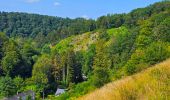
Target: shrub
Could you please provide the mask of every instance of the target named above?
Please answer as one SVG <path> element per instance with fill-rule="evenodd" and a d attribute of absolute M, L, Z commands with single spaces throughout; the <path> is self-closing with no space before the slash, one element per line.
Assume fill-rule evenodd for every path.
<path fill-rule="evenodd" d="M 103 68 L 98 68 L 96 69 L 95 69 L 93 78 L 93 82 L 94 86 L 99 87 L 100 87 L 109 82 L 110 82 L 110 78 L 109 71 L 107 69 Z"/>

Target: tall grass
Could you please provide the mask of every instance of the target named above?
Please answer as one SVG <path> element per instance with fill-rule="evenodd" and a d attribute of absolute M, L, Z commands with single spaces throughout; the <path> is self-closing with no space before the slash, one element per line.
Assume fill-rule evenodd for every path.
<path fill-rule="evenodd" d="M 126 77 L 126 78 L 106 85 L 100 89 L 97 90 L 91 93 L 84 96 L 85 97 L 78 98 L 81 100 L 170 100 L 170 59 L 162 63 L 156 65 L 142 72 L 132 76 Z"/>

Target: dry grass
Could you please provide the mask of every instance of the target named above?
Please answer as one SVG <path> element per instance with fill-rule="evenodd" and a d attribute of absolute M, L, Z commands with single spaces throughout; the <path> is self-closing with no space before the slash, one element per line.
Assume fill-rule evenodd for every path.
<path fill-rule="evenodd" d="M 170 100 L 170 59 L 166 61 L 165 61 L 150 68 L 142 72 L 132 76 L 127 77 L 124 79 L 119 80 L 108 84 L 101 88 L 78 99 L 81 100 Z"/>

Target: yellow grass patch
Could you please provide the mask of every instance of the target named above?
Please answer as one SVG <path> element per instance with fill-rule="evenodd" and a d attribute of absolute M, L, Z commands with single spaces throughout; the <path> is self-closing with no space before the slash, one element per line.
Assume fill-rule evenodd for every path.
<path fill-rule="evenodd" d="M 144 71 L 132 76 L 129 76 L 123 79 L 110 83 L 99 89 L 80 98 L 78 99 L 81 100 L 170 100 L 170 59 L 166 61 L 165 61 L 150 68 Z"/>

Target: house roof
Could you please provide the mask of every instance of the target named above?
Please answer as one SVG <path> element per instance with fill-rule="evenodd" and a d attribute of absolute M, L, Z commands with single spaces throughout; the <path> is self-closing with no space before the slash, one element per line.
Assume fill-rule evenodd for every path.
<path fill-rule="evenodd" d="M 25 92 L 20 93 L 17 95 L 11 96 L 13 97 L 6 98 L 3 100 L 19 100 L 19 97 L 24 98 L 22 97 L 26 98 L 26 96 L 31 95 L 29 96 L 34 96 L 35 94 L 35 92 L 30 90 Z"/>
<path fill-rule="evenodd" d="M 57 95 L 61 94 L 65 92 L 65 89 L 60 89 L 58 88 L 55 94 L 56 95 Z"/>

